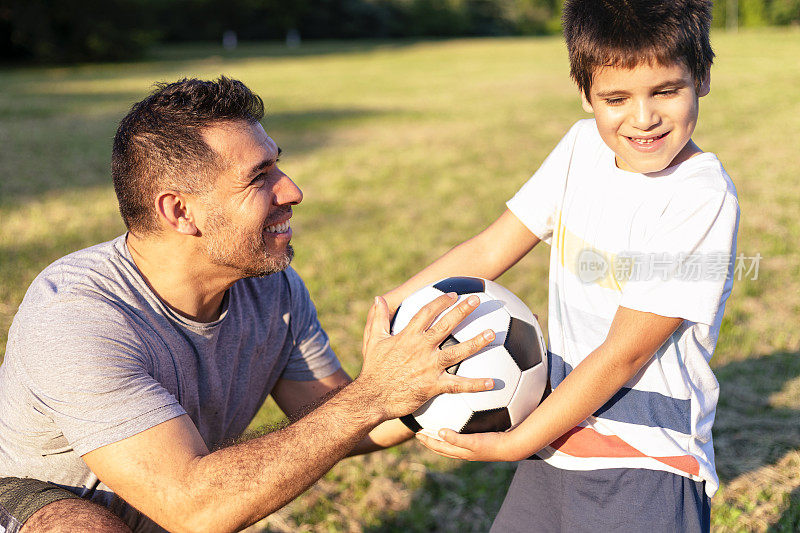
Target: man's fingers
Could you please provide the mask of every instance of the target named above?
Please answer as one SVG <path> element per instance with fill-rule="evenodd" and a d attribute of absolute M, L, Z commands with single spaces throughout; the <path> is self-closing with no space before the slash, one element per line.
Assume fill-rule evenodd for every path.
<path fill-rule="evenodd" d="M 442 318 L 429 328 L 429 333 L 437 344 L 446 338 L 455 328 L 460 323 L 473 311 L 480 305 L 480 300 L 477 296 L 473 295 L 467 298 L 445 314 Z"/>
<path fill-rule="evenodd" d="M 457 344 L 440 351 L 439 356 L 440 363 L 444 369 L 453 365 L 476 353 L 491 343 L 495 338 L 495 333 L 491 330 L 487 330 L 482 333 L 466 341 Z"/>
<path fill-rule="evenodd" d="M 494 380 L 489 378 L 466 378 L 443 373 L 440 382 L 439 394 L 446 393 L 467 393 L 488 391 L 494 389 Z"/>
<path fill-rule="evenodd" d="M 427 330 L 433 320 L 457 300 L 457 294 L 451 292 L 440 296 L 436 298 L 421 308 L 411 319 L 405 329 L 414 332 L 423 331 Z"/>

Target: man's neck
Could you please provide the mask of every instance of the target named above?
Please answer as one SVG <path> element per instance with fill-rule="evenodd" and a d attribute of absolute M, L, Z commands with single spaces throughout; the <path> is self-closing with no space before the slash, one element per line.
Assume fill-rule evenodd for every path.
<path fill-rule="evenodd" d="M 126 243 L 133 259 L 144 279 L 156 296 L 177 313 L 187 318 L 200 322 L 211 322 L 219 318 L 224 297 L 226 291 L 237 279 L 232 272 L 222 272 L 220 268 L 198 257 L 197 251 L 190 247 L 190 243 L 181 239 L 141 236 L 128 233 Z"/>

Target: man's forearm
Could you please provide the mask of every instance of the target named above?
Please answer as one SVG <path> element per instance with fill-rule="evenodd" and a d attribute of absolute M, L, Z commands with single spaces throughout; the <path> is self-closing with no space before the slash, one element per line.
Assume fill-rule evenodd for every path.
<path fill-rule="evenodd" d="M 199 459 L 186 482 L 192 496 L 193 523 L 202 528 L 210 525 L 216 531 L 230 531 L 246 526 L 277 510 L 304 491 L 341 459 L 382 420 L 382 414 L 370 403 L 368 393 L 355 381 L 343 389 L 326 403 L 288 427 L 253 440 L 214 452 Z"/>

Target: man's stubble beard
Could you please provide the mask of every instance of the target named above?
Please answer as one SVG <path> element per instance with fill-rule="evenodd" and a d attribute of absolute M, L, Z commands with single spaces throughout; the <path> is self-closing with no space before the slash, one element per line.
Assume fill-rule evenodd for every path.
<path fill-rule="evenodd" d="M 242 278 L 261 277 L 276 273 L 286 269 L 294 257 L 293 247 L 289 243 L 283 252 L 279 254 L 273 254 L 268 251 L 264 241 L 264 227 L 260 232 L 247 234 L 236 229 L 225 212 L 221 208 L 215 207 L 210 210 L 206 224 L 206 253 L 213 264 L 232 268 L 238 270 Z"/>

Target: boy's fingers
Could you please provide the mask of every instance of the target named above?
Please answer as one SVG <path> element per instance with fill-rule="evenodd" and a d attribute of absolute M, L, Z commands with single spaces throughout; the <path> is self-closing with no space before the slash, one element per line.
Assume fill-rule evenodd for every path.
<path fill-rule="evenodd" d="M 461 448 L 447 442 L 430 437 L 422 433 L 417 433 L 416 438 L 425 446 L 429 449 L 441 455 L 452 458 L 459 459 L 469 459 L 470 453 L 467 449 Z"/>
<path fill-rule="evenodd" d="M 457 300 L 457 295 L 451 292 L 440 296 L 436 298 L 421 308 L 411 319 L 405 329 L 415 332 L 422 331 L 426 331 L 434 319 Z"/>
<path fill-rule="evenodd" d="M 443 429 L 438 432 L 438 436 L 444 441 L 455 446 L 463 449 L 472 450 L 473 446 L 470 444 L 475 440 L 473 435 L 469 434 L 462 434 L 450 429 Z"/>
<path fill-rule="evenodd" d="M 384 337 L 389 335 L 389 326 L 388 307 L 385 300 L 381 297 L 377 296 L 368 314 L 367 325 L 365 337 L 374 338 Z"/>
<path fill-rule="evenodd" d="M 460 323 L 473 311 L 480 305 L 480 300 L 477 296 L 473 295 L 461 302 L 448 312 L 439 320 L 429 328 L 428 332 L 432 337 L 435 342 L 439 343 L 451 333 L 456 326 Z"/>
<path fill-rule="evenodd" d="M 444 368 L 449 367 L 476 353 L 491 343 L 495 338 L 495 333 L 491 330 L 487 330 L 482 333 L 468 340 L 447 348 L 439 352 L 439 359 L 440 365 Z"/>

